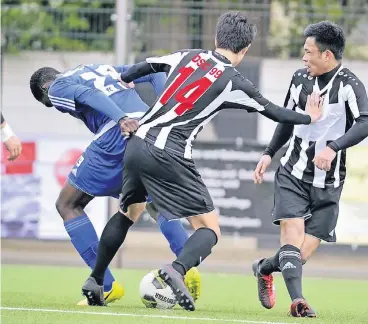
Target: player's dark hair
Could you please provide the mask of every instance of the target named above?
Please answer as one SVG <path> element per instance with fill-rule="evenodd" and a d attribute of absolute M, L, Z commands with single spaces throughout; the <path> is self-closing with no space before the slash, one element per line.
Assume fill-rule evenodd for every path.
<path fill-rule="evenodd" d="M 60 74 L 60 72 L 53 68 L 49 67 L 42 67 L 32 74 L 30 81 L 30 88 L 32 93 L 36 100 L 41 101 L 41 100 L 46 91 L 47 94 L 48 89 L 44 88 L 44 85 L 51 81 L 55 80 L 56 76 L 56 75 Z"/>
<path fill-rule="evenodd" d="M 216 33 L 217 47 L 220 48 L 229 50 L 234 53 L 239 53 L 243 49 L 250 45 L 254 39 L 257 31 L 256 26 L 253 24 L 249 23 L 248 19 L 244 13 L 238 12 L 227 12 L 219 17 L 216 27 Z"/>
<path fill-rule="evenodd" d="M 345 46 L 345 38 L 343 29 L 338 25 L 330 21 L 321 21 L 321 22 L 309 25 L 304 31 L 304 37 L 313 37 L 315 40 L 317 46 L 321 52 L 328 50 L 332 52 L 337 60 L 341 60 L 344 52 Z"/>

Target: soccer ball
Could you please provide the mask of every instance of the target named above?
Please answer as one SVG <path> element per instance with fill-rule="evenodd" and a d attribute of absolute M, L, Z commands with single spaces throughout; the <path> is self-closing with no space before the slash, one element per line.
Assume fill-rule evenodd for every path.
<path fill-rule="evenodd" d="M 171 288 L 160 278 L 158 274 L 158 270 L 153 270 L 146 274 L 141 281 L 139 289 L 140 291 L 140 296 L 143 303 L 147 308 L 151 308 L 168 309 L 172 308 L 177 304 L 176 298 Z"/>

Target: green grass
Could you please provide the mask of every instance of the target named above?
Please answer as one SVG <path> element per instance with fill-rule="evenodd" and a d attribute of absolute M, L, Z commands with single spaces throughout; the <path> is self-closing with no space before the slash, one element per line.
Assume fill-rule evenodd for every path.
<path fill-rule="evenodd" d="M 326 324 L 346 323 L 354 323 L 359 324 L 368 323 L 368 309 L 366 299 L 368 288 L 368 281 L 349 280 L 304 279 L 304 293 L 307 299 L 318 312 L 319 319 L 301 319 L 291 318 L 287 316 L 290 303 L 281 275 L 276 277 L 277 292 L 277 301 L 274 309 L 268 310 L 262 308 L 257 299 L 256 282 L 253 277 L 240 275 L 202 274 L 202 295 L 197 304 L 197 311 L 188 313 L 182 310 L 177 306 L 172 310 L 166 311 L 155 309 L 145 309 L 138 296 L 138 286 L 141 278 L 148 271 L 126 270 L 114 270 L 115 277 L 125 285 L 126 295 L 124 299 L 105 308 L 91 307 L 78 307 L 74 305 L 81 299 L 80 288 L 89 273 L 88 269 L 80 268 L 54 267 L 14 266 L 3 265 L 1 277 L 2 291 L 1 307 L 65 310 L 71 313 L 10 310 L 2 309 L 2 323 L 6 324 L 33 323 L 41 324 L 78 323 L 86 323 L 90 324 L 106 322 L 110 324 L 133 323 L 190 323 L 197 324 L 213 322 L 208 319 L 217 319 L 217 323 L 228 322 L 235 320 L 258 324 L 267 322 L 290 323 L 299 323 L 307 321 Z M 132 316 L 107 316 L 103 314 L 88 314 L 72 313 L 76 311 L 81 312 L 92 312 L 118 314 L 132 314 Z M 179 319 L 171 317 L 194 317 L 197 319 Z M 206 316 L 207 320 L 199 319 Z M 162 319 L 158 316 L 168 316 Z"/>

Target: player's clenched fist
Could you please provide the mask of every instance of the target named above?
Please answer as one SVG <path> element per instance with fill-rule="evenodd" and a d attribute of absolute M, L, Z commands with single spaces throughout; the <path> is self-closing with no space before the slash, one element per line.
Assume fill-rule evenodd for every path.
<path fill-rule="evenodd" d="M 131 119 L 127 117 L 123 117 L 119 122 L 119 123 L 123 136 L 128 137 L 136 131 L 139 125 L 138 121 L 134 119 Z"/>

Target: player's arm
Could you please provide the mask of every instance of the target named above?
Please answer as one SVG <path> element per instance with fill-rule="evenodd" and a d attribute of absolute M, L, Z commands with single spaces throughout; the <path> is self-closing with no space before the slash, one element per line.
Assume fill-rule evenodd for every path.
<path fill-rule="evenodd" d="M 360 80 L 356 80 L 354 81 L 350 81 L 349 83 L 345 88 L 345 98 L 347 102 L 349 108 L 355 119 L 355 124 L 342 136 L 336 140 L 326 145 L 336 152 L 340 150 L 346 149 L 357 144 L 363 140 L 368 136 L 368 100 L 366 91 L 364 86 Z"/>
<path fill-rule="evenodd" d="M 153 73 L 163 72 L 167 72 L 170 70 L 170 66 L 168 64 L 164 64 L 150 63 L 146 61 L 143 61 L 132 66 L 129 70 L 124 73 L 122 73 L 121 78 L 124 82 L 128 83 L 133 81 L 137 79 Z"/>
<path fill-rule="evenodd" d="M 20 155 L 22 151 L 22 147 L 21 142 L 17 136 L 15 134 L 10 126 L 6 121 L 1 112 L 1 136 L 2 140 L 4 143 L 6 148 L 10 154 L 8 158 L 9 162 L 14 160 Z"/>
<path fill-rule="evenodd" d="M 270 142 L 263 153 L 268 155 L 272 158 L 287 142 L 290 138 L 292 134 L 294 129 L 294 125 L 292 124 L 278 123 L 274 133 Z M 291 96 L 291 89 L 292 83 L 291 81 L 284 103 L 284 107 L 291 110 L 295 110 L 296 105 Z"/>
<path fill-rule="evenodd" d="M 231 92 L 234 93 L 233 99 L 226 103 L 229 108 L 236 108 L 245 109 L 250 112 L 258 112 L 268 118 L 278 122 L 292 124 L 310 124 L 313 117 L 313 122 L 317 120 L 321 115 L 321 107 L 318 105 L 319 99 L 316 95 L 312 94 L 312 99 L 309 99 L 307 104 L 310 115 L 298 113 L 292 110 L 281 107 L 273 103 L 262 96 L 258 90 L 250 81 L 239 75 L 233 78 L 233 90 L 239 90 Z"/>
<path fill-rule="evenodd" d="M 161 95 L 164 89 L 165 83 L 167 79 L 166 74 L 167 73 L 161 72 L 160 73 L 150 74 L 146 76 L 148 79 L 148 81 L 145 81 L 151 83 L 156 95 L 157 96 Z"/>
<path fill-rule="evenodd" d="M 180 62 L 184 55 L 188 53 L 187 51 L 180 51 L 167 55 L 159 57 L 152 57 L 148 58 L 144 61 L 141 62 L 134 65 L 127 71 L 121 75 L 122 80 L 127 83 L 131 82 L 138 78 L 145 76 L 149 74 L 163 72 L 169 73 L 172 66 L 176 66 Z"/>
<path fill-rule="evenodd" d="M 134 65 L 127 71 L 121 74 L 121 78 L 123 82 L 129 83 L 135 80 L 153 73 L 164 72 L 168 72 L 169 68 L 169 66 L 165 64 L 153 64 L 146 62 L 148 61 L 144 61 L 138 63 Z"/>
<path fill-rule="evenodd" d="M 112 99 L 99 90 L 75 83 L 71 83 L 66 86 L 63 84 L 59 84 L 56 82 L 50 87 L 48 95 L 52 104 L 57 108 L 73 112 L 76 111 L 76 103 L 86 105 L 97 111 L 98 111 L 112 119 L 117 123 L 123 118 L 126 117 L 125 113 L 118 107 Z"/>
<path fill-rule="evenodd" d="M 151 83 L 152 86 L 155 92 L 156 96 L 158 96 L 163 92 L 165 83 L 167 78 L 166 73 L 162 72 L 159 73 L 151 73 L 134 80 L 135 85 L 136 84 L 143 83 Z M 122 65 L 124 66 L 120 66 L 116 67 L 116 70 L 121 74 L 123 74 L 129 70 L 132 66 L 133 65 Z"/>

